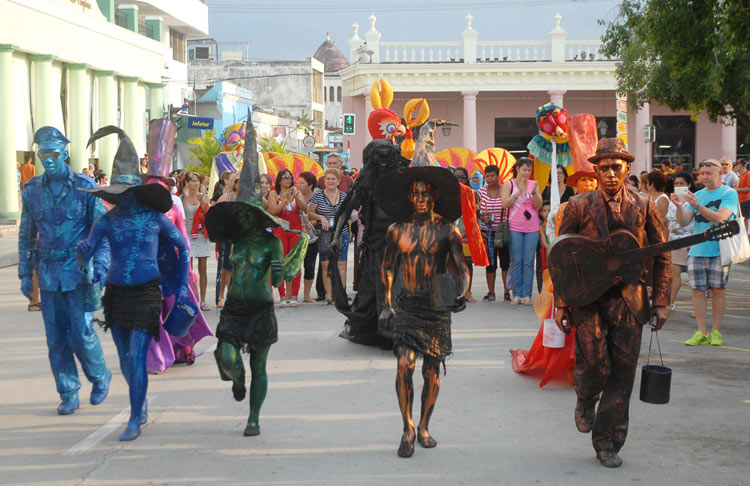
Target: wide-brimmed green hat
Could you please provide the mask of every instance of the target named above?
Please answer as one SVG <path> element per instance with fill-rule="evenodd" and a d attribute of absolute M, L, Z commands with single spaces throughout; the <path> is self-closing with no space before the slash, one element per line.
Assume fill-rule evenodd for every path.
<path fill-rule="evenodd" d="M 246 232 L 249 228 L 244 223 L 246 212 L 251 212 L 258 221 L 261 228 L 269 228 L 282 227 L 288 231 L 289 227 L 288 222 L 265 211 L 262 199 L 259 162 L 255 132 L 252 120 L 252 114 L 248 111 L 248 119 L 245 134 L 245 139 L 242 169 L 239 176 L 239 186 L 236 200 L 218 203 L 208 210 L 206 217 L 206 229 L 211 241 L 218 242 L 232 240 Z"/>

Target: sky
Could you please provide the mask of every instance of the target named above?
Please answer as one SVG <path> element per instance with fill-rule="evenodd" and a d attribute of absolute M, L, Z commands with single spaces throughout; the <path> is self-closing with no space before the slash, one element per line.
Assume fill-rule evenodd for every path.
<path fill-rule="evenodd" d="M 348 40 L 353 36 L 352 23 L 357 22 L 361 39 L 370 28 L 368 19 L 372 13 L 377 17 L 376 28 L 381 34 L 381 41 L 459 41 L 466 26 L 465 17 L 469 12 L 473 17 L 472 27 L 479 32 L 479 40 L 547 40 L 546 33 L 554 27 L 554 14 L 559 13 L 563 16 L 561 26 L 567 31 L 569 40 L 598 40 L 605 30 L 596 20 L 615 20 L 619 1 L 607 0 L 433 0 L 414 0 L 410 2 L 390 0 L 205 0 L 209 7 L 209 36 L 220 42 L 250 42 L 249 54 L 250 60 L 302 60 L 313 55 L 328 33 L 345 55 L 349 56 Z M 236 45 L 227 49 L 239 49 Z"/>

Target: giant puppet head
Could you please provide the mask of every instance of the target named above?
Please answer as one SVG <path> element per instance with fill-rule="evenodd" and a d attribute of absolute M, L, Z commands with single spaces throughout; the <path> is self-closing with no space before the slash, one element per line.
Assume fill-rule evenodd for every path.
<path fill-rule="evenodd" d="M 570 174 L 568 166 L 572 164 L 572 159 L 568 136 L 568 111 L 553 103 L 548 103 L 539 107 L 536 112 L 536 122 L 540 132 L 532 138 L 527 147 L 534 160 L 534 178 L 539 184 L 541 189 L 545 188 L 553 165 L 560 165 Z"/>
<path fill-rule="evenodd" d="M 373 140 L 384 139 L 389 139 L 393 142 L 397 136 L 403 136 L 406 130 L 399 116 L 393 111 L 388 108 L 393 100 L 393 93 L 391 85 L 385 79 L 381 79 L 373 83 L 370 92 L 370 101 L 373 109 L 368 118 L 368 130 Z"/>

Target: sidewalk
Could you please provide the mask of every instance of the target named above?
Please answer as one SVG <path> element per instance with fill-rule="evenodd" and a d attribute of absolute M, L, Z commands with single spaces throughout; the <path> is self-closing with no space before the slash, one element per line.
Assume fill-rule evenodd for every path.
<path fill-rule="evenodd" d="M 18 238 L 16 234 L 15 236 L 0 237 L 0 269 L 18 264 Z"/>

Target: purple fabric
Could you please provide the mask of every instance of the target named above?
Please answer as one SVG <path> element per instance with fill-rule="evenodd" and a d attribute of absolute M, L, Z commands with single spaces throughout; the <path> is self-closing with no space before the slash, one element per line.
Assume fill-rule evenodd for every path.
<path fill-rule="evenodd" d="M 217 171 L 219 176 L 227 171 L 233 172 L 237 172 L 237 170 L 233 164 L 229 160 L 225 153 L 220 153 L 214 157 L 214 161 L 216 165 Z"/>
<path fill-rule="evenodd" d="M 160 336 L 160 341 L 152 340 L 147 356 L 147 369 L 150 374 L 161 374 L 179 358 L 185 359 L 181 351 L 186 347 L 192 347 L 204 337 L 214 335 L 201 311 L 186 335 L 180 339 L 170 335 L 164 330 L 163 322 L 174 304 L 174 295 L 162 301 Z M 190 301 L 199 304 L 194 276 L 191 271 L 191 281 L 189 287 Z M 177 357 L 175 353 L 175 347 L 177 347 Z"/>

